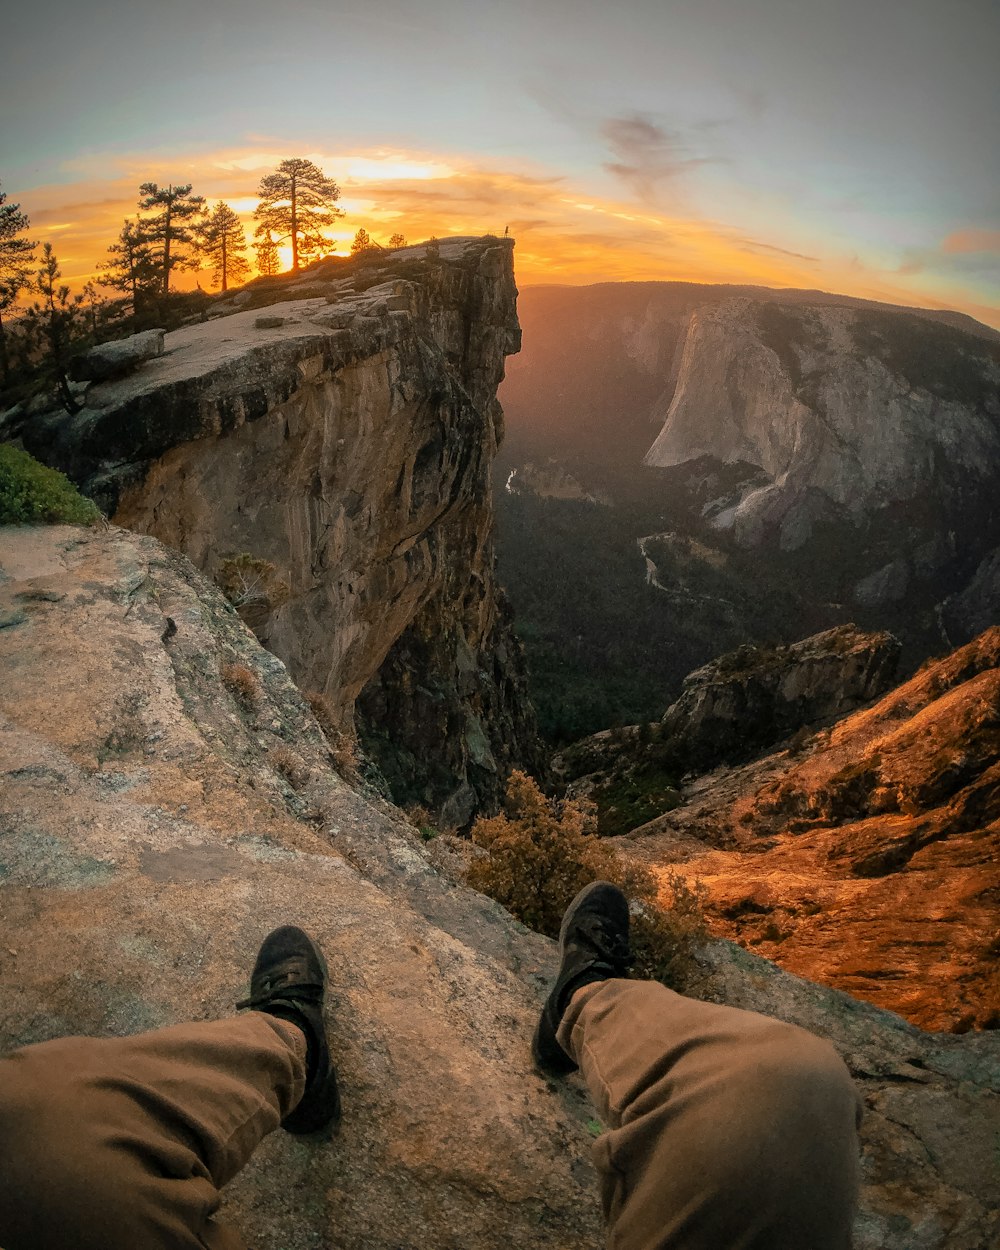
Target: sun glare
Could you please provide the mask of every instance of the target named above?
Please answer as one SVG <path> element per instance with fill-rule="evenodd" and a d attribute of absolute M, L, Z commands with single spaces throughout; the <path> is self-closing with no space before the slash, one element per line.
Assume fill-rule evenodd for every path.
<path fill-rule="evenodd" d="M 422 162 L 396 157 L 381 157 L 349 156 L 343 159 L 340 166 L 344 172 L 344 176 L 360 180 L 388 181 L 405 180 L 426 180 L 452 177 L 455 172 L 450 166 L 439 162 Z"/>
<path fill-rule="evenodd" d="M 600 198 L 564 179 L 542 177 L 540 172 L 480 163 L 456 155 L 376 149 L 366 152 L 304 154 L 340 184 L 343 192 L 336 206 L 345 214 L 328 233 L 327 254 L 346 255 L 359 227 L 384 246 L 396 231 L 413 242 L 437 236 L 509 232 L 517 241 L 516 267 L 524 283 L 653 280 L 759 283 L 763 285 L 828 289 L 900 303 L 955 304 L 981 319 L 997 323 L 998 309 L 976 304 L 943 279 L 936 283 L 926 274 L 919 289 L 879 258 L 854 264 L 806 239 L 800 255 L 747 235 L 739 226 L 663 212 L 620 198 Z M 131 154 L 119 160 L 113 183 L 51 184 L 19 195 L 40 234 L 55 240 L 64 280 L 74 288 L 91 276 L 121 228 L 123 217 L 134 217 L 136 186 L 152 174 L 148 157 Z M 222 199 L 242 218 L 251 264 L 259 176 L 274 169 L 287 154 L 228 149 L 183 164 L 185 178 L 212 204 Z M 943 253 L 972 253 L 998 245 L 996 232 L 970 228 L 956 230 L 944 240 Z M 287 239 L 278 243 L 281 269 L 290 270 L 291 256 Z M 190 275 L 177 273 L 178 287 Z M 195 273 L 192 283 L 209 279 Z"/>

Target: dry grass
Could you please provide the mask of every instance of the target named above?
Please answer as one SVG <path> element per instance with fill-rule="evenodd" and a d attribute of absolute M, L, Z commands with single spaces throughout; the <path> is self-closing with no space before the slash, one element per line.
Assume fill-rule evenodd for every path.
<path fill-rule="evenodd" d="M 298 754 L 283 744 L 278 744 L 268 752 L 268 762 L 273 769 L 286 780 L 293 789 L 300 790 L 307 784 L 310 776 L 310 769 Z"/>
<path fill-rule="evenodd" d="M 244 664 L 236 662 L 222 664 L 220 672 L 223 683 L 245 712 L 255 712 L 261 703 L 262 693 L 259 681 L 254 671 Z"/>
<path fill-rule="evenodd" d="M 342 729 L 334 708 L 328 697 L 322 693 L 314 691 L 306 694 L 306 698 L 329 746 L 331 757 L 337 770 L 342 776 L 353 777 L 357 775 L 360 760 L 357 737 L 353 727 L 349 730 Z"/>

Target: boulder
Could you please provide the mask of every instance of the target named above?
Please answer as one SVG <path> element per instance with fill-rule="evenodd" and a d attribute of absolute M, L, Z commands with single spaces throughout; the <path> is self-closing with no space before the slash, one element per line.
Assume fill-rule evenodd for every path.
<path fill-rule="evenodd" d="M 866 633 L 851 624 L 827 630 L 790 645 L 770 648 L 747 645 L 710 662 L 687 676 L 680 698 L 663 714 L 663 736 L 676 744 L 678 754 L 687 766 L 706 768 L 724 760 L 742 758 L 780 741 L 804 726 L 835 718 L 884 693 L 892 683 L 900 652 L 899 642 L 888 632 Z"/>
<path fill-rule="evenodd" d="M 69 371 L 72 380 L 97 382 L 125 376 L 147 361 L 163 354 L 165 330 L 161 329 L 150 329 L 123 339 L 96 345 L 72 359 Z"/>

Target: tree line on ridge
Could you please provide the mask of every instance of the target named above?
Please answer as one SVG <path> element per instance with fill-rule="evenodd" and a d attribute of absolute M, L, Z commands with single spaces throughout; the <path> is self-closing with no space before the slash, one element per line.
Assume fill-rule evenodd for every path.
<path fill-rule="evenodd" d="M 136 216 L 127 218 L 93 279 L 74 295 L 63 281 L 53 246 L 29 238 L 30 218 L 0 190 L 0 409 L 43 387 L 54 388 L 62 404 L 70 413 L 79 409 L 67 379 L 68 356 L 84 346 L 155 325 L 170 328 L 203 310 L 207 297 L 203 291 L 180 293 L 170 287 L 178 270 L 210 268 L 213 285 L 224 292 L 250 279 L 247 236 L 238 214 L 221 199 L 212 207 L 187 184 L 145 182 L 140 185 Z M 274 276 L 281 271 L 279 248 L 290 252 L 292 273 L 330 252 L 332 243 L 325 233 L 342 215 L 339 185 L 308 159 L 288 158 L 260 180 L 253 245 L 258 276 Z M 351 246 L 352 255 L 381 251 L 383 247 L 360 227 Z M 396 233 L 387 241 L 389 250 L 406 246 L 404 235 Z M 108 298 L 101 288 L 117 293 Z"/>

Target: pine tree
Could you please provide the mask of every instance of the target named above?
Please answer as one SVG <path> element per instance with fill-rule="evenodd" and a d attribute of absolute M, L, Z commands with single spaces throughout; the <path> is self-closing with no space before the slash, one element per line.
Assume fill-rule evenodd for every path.
<path fill-rule="evenodd" d="M 77 296 L 71 302 L 69 286 L 59 283 L 61 273 L 51 244 L 47 242 L 43 246 L 42 268 L 38 270 L 35 288 L 44 300 L 40 310 L 44 324 L 44 331 L 47 341 L 48 371 L 55 382 L 62 405 L 71 416 L 83 407 L 74 397 L 68 385 L 67 366 L 83 296 Z"/>
<path fill-rule="evenodd" d="M 0 188 L 0 374 L 5 384 L 9 381 L 10 370 L 3 314 L 15 304 L 21 291 L 31 284 L 31 266 L 35 260 L 33 250 L 37 243 L 21 237 L 30 225 L 28 216 L 21 211 L 19 204 L 6 203 L 7 196 Z"/>
<path fill-rule="evenodd" d="M 152 212 L 153 216 L 143 219 L 141 224 L 146 240 L 157 254 L 160 273 L 160 296 L 165 299 L 169 292 L 170 277 L 174 268 L 191 267 L 195 262 L 186 249 L 196 247 L 196 232 L 199 219 L 204 215 L 205 198 L 192 194 L 191 184 L 161 188 L 155 183 L 150 182 L 140 185 L 139 209 L 145 212 Z"/>
<path fill-rule="evenodd" d="M 321 233 L 344 214 L 333 206 L 341 194 L 338 185 L 309 160 L 293 158 L 281 162 L 276 172 L 263 177 L 258 190 L 260 202 L 254 214 L 259 223 L 254 237 L 270 236 L 275 244 L 288 240 L 292 250 L 292 272 L 299 272 L 301 261 L 306 261 L 329 247 L 329 240 Z"/>
<path fill-rule="evenodd" d="M 398 232 L 391 235 L 388 242 L 388 247 L 394 249 L 401 248 L 406 246 L 406 239 L 404 235 Z"/>
<path fill-rule="evenodd" d="M 279 259 L 276 245 L 269 231 L 259 228 L 255 233 L 254 249 L 256 254 L 256 266 L 260 276 L 272 276 L 277 274 L 280 269 Z"/>
<path fill-rule="evenodd" d="M 364 228 L 359 228 L 352 242 L 350 251 L 353 256 L 370 250 L 372 246 L 370 236 Z"/>
<path fill-rule="evenodd" d="M 213 268 L 213 285 L 221 281 L 221 291 L 227 291 L 230 283 L 239 284 L 249 278 L 250 268 L 245 256 L 247 243 L 244 229 L 236 212 L 220 200 L 200 230 L 198 238 L 200 251 Z"/>
<path fill-rule="evenodd" d="M 139 221 L 126 220 L 116 241 L 108 249 L 109 259 L 97 266 L 103 275 L 101 283 L 123 293 L 131 304 L 133 320 L 140 321 L 146 312 L 151 310 L 161 289 L 161 272 L 152 248 Z"/>

